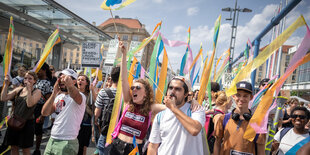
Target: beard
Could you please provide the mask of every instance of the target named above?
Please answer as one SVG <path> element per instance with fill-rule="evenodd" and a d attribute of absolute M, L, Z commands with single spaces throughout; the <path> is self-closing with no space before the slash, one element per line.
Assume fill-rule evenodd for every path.
<path fill-rule="evenodd" d="M 61 88 L 59 89 L 63 92 L 68 92 L 67 88 Z"/>

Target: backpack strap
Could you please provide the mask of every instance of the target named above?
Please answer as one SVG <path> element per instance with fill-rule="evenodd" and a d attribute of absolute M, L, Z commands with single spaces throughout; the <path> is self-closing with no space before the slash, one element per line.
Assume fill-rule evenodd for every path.
<path fill-rule="evenodd" d="M 223 126 L 223 131 L 225 129 L 226 125 L 227 124 L 229 119 L 230 119 L 231 113 L 230 111 L 229 113 L 228 113 L 224 115 Z"/>
<path fill-rule="evenodd" d="M 285 129 L 281 130 L 280 135 L 280 141 L 279 141 L 280 143 L 282 139 L 289 130 L 293 128 L 286 127 L 288 128 L 283 128 Z"/>
<path fill-rule="evenodd" d="M 115 98 L 114 94 L 112 93 L 111 89 L 107 88 L 104 88 L 105 91 L 110 99 L 113 98 Z"/>

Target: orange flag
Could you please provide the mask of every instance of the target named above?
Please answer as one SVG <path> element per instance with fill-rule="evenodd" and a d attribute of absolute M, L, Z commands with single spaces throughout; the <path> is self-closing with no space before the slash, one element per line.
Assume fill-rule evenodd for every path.
<path fill-rule="evenodd" d="M 254 114 L 251 119 L 244 135 L 244 138 L 250 140 L 248 141 L 253 141 L 255 137 L 256 133 L 254 129 L 250 125 L 255 123 L 260 126 L 264 118 L 264 117 L 270 106 L 273 102 L 273 97 L 274 93 L 277 88 L 282 86 L 285 81 L 298 66 L 310 61 L 310 53 L 301 59 L 291 67 L 289 69 L 284 75 L 280 77 L 266 93 L 263 97 Z"/>
<path fill-rule="evenodd" d="M 156 98 L 157 103 L 161 103 L 163 98 L 163 93 L 165 86 L 165 84 L 167 76 L 168 60 L 167 52 L 166 51 L 165 47 L 162 49 L 164 49 L 164 53 L 162 65 L 160 73 L 160 77 L 157 90 L 155 100 Z"/>
<path fill-rule="evenodd" d="M 133 78 L 135 66 L 135 64 L 139 61 L 135 58 L 137 57 L 134 57 L 133 62 L 132 62 L 128 77 L 129 87 L 131 87 L 133 82 L 134 76 Z"/>

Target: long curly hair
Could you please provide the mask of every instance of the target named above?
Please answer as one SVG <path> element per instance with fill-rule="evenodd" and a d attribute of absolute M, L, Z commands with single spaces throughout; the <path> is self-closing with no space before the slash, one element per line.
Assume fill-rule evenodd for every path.
<path fill-rule="evenodd" d="M 135 109 L 139 111 L 142 115 L 148 116 L 149 113 L 151 109 L 151 105 L 154 104 L 153 91 L 152 87 L 149 82 L 145 79 L 139 79 L 134 81 L 140 83 L 144 86 L 145 90 L 145 95 L 144 100 L 142 105 L 140 106 L 133 102 L 133 98 L 129 103 L 129 106 L 128 111 L 133 112 L 135 111 Z M 139 109 L 136 109 L 137 108 Z"/>

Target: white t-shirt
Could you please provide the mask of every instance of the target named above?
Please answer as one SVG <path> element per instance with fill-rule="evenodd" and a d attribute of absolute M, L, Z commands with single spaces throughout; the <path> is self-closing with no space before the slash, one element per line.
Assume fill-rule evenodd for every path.
<path fill-rule="evenodd" d="M 202 131 L 196 136 L 192 136 L 184 127 L 171 110 L 167 108 L 167 109 L 157 114 L 155 118 L 152 126 L 152 130 L 150 136 L 149 141 L 156 144 L 161 143 L 160 147 L 158 149 L 158 154 L 161 155 L 203 155 L 203 150 Z M 190 103 L 185 103 L 180 109 L 181 111 L 189 116 L 190 112 L 191 114 L 191 118 L 200 122 L 203 128 L 205 122 L 205 114 L 203 109 L 196 111 L 191 113 L 189 108 L 190 108 Z"/>
<path fill-rule="evenodd" d="M 294 128 L 290 129 L 282 138 L 280 143 L 280 139 L 280 133 L 284 128 L 279 131 L 278 131 L 274 137 L 275 140 L 279 142 L 280 144 L 279 147 L 279 155 L 283 155 L 288 151 L 296 144 L 303 140 L 309 136 L 309 133 L 303 134 L 304 135 L 296 134 L 293 129 Z"/>
<path fill-rule="evenodd" d="M 69 94 L 65 95 L 66 94 L 61 94 L 56 97 L 54 101 L 55 111 L 56 115 L 55 119 L 54 124 L 51 131 L 51 136 L 53 139 L 62 140 L 72 140 L 76 139 L 79 132 L 80 126 L 81 123 L 84 115 L 86 104 L 86 98 L 84 94 L 80 92 L 82 96 L 82 104 L 78 104 L 71 98 Z"/>

